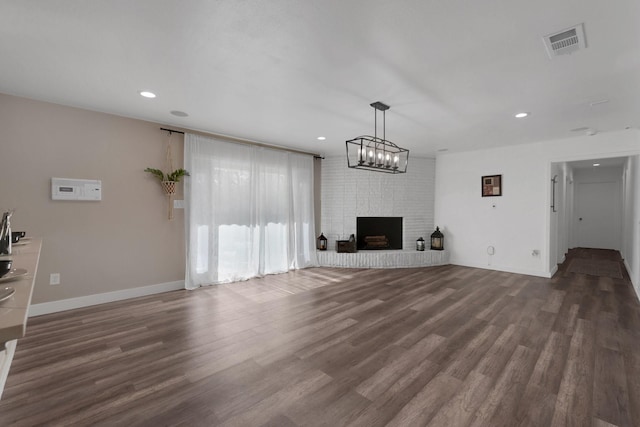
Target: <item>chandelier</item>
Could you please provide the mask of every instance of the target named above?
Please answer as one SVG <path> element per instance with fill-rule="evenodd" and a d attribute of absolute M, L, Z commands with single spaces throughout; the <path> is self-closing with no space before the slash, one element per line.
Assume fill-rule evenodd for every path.
<path fill-rule="evenodd" d="M 374 136 L 367 135 L 359 136 L 346 142 L 347 159 L 349 168 L 364 169 L 373 171 L 397 174 L 400 173 L 406 173 L 408 162 L 409 150 L 400 147 L 385 138 L 386 134 L 386 125 L 385 112 L 391 107 L 378 101 L 369 105 L 375 109 L 374 123 L 375 129 Z M 377 115 L 378 111 L 382 111 L 383 117 L 383 133 L 382 138 L 377 138 Z"/>

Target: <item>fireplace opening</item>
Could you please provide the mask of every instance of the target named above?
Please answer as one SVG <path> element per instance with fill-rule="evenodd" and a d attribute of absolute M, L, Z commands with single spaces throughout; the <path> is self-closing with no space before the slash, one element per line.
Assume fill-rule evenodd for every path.
<path fill-rule="evenodd" d="M 403 237 L 403 217 L 357 217 L 357 250 L 401 250 Z"/>

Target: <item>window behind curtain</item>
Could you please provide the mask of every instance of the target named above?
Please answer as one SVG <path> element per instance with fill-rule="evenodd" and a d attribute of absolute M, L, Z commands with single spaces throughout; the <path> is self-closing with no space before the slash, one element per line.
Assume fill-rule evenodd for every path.
<path fill-rule="evenodd" d="M 185 168 L 191 172 L 191 178 L 185 181 L 187 257 L 186 288 L 193 288 L 209 284 L 229 282 L 316 265 L 313 196 L 313 157 L 255 146 L 224 142 L 188 133 L 185 137 Z"/>

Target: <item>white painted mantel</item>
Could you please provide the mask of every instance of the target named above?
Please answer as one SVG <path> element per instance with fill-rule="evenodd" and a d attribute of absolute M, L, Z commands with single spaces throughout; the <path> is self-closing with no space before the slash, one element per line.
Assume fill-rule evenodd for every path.
<path fill-rule="evenodd" d="M 317 256 L 320 266 L 327 267 L 368 268 L 405 268 L 444 265 L 449 263 L 447 250 L 440 251 L 430 250 L 421 251 L 411 250 L 387 250 L 361 251 L 353 253 L 340 253 L 330 250 L 325 251 L 317 251 Z"/>

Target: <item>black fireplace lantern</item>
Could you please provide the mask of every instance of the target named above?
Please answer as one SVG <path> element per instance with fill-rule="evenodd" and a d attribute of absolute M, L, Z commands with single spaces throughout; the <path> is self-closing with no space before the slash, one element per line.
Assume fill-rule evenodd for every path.
<path fill-rule="evenodd" d="M 431 250 L 443 250 L 444 248 L 443 241 L 444 243 L 444 237 L 442 233 L 441 231 L 440 233 L 439 227 L 436 227 L 436 231 L 435 232 L 431 234 Z"/>
<path fill-rule="evenodd" d="M 419 251 L 425 251 L 425 240 L 421 237 L 419 237 L 416 242 L 416 250 Z"/>
<path fill-rule="evenodd" d="M 327 250 L 327 244 L 328 240 L 321 232 L 321 234 L 317 239 L 317 249 L 320 250 Z"/>

